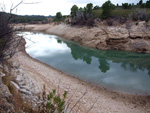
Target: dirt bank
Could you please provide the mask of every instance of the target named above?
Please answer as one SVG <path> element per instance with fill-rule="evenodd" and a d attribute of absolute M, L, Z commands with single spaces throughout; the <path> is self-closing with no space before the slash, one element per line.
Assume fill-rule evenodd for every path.
<path fill-rule="evenodd" d="M 123 25 L 117 26 L 102 26 L 89 28 L 85 27 L 72 27 L 68 25 L 64 24 L 54 25 L 56 24 L 52 24 L 34 25 L 27 25 L 25 26 L 21 25 L 17 25 L 17 28 L 21 27 L 26 30 L 34 31 L 38 31 L 56 35 L 79 43 L 79 44 L 94 48 L 101 49 L 109 49 L 122 50 L 129 51 L 146 53 L 150 53 L 150 28 L 149 23 L 147 23 L 143 21 L 144 22 L 139 22 L 139 24 L 137 26 L 136 23 L 127 23 Z"/>
<path fill-rule="evenodd" d="M 18 68 L 17 69 L 16 71 L 10 71 L 15 74 L 18 83 L 16 84 L 13 82 L 14 85 L 17 86 L 19 91 L 26 97 L 32 99 L 36 102 L 36 98 L 34 98 L 34 95 L 40 93 L 38 92 L 42 92 L 43 86 L 44 85 L 46 86 L 46 90 L 49 91 L 53 89 L 58 89 L 58 85 L 60 87 L 58 92 L 62 93 L 65 90 L 69 92 L 68 97 L 68 99 L 73 96 L 71 105 L 69 106 L 73 106 L 85 92 L 86 91 L 85 95 L 79 102 L 76 106 L 74 110 L 79 112 L 80 113 L 84 113 L 88 111 L 93 104 L 94 102 L 95 104 L 90 113 L 110 113 L 108 112 L 115 113 L 146 113 L 150 112 L 150 98 L 149 96 L 145 96 L 131 95 L 118 93 L 98 87 L 86 82 L 84 82 L 71 76 L 66 74 L 51 67 L 29 56 L 25 51 L 21 51 L 21 52 L 16 53 L 10 61 L 11 62 L 13 62 L 13 66 Z M 42 24 L 40 29 L 39 25 L 36 29 L 42 30 Z M 44 25 L 49 28 L 51 26 L 49 25 Z M 36 25 L 34 25 L 34 28 L 37 31 L 35 28 Z M 45 29 L 47 27 L 44 27 L 44 31 Z"/>

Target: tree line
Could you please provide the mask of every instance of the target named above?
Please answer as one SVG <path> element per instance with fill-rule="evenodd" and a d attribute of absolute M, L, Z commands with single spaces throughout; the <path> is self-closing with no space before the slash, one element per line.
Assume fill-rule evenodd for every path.
<path fill-rule="evenodd" d="M 77 5 L 73 5 L 70 10 L 71 10 L 70 15 L 72 19 L 71 24 L 78 24 L 83 25 L 88 24 L 86 25 L 91 25 L 95 22 L 92 21 L 96 18 L 93 17 L 93 11 L 98 10 L 102 10 L 102 15 L 101 19 L 106 19 L 111 18 L 113 10 L 118 9 L 118 8 L 126 10 L 126 9 L 137 8 L 141 9 L 150 8 L 150 0 L 147 0 L 145 4 L 143 1 L 144 0 L 140 0 L 135 6 L 133 2 L 132 4 L 126 3 L 122 3 L 122 5 L 116 4 L 116 5 L 114 4 L 109 0 L 104 3 L 103 3 L 101 7 L 97 5 L 95 6 L 94 7 L 92 3 L 88 3 L 85 7 L 81 8 L 83 7 L 78 7 Z M 64 19 L 61 13 L 62 12 L 58 12 L 56 15 L 56 20 L 59 20 L 60 21 Z"/>

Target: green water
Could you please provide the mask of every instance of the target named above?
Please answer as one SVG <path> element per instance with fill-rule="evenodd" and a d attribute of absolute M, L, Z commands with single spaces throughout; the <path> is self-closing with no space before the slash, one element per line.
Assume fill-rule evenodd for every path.
<path fill-rule="evenodd" d="M 23 34 L 28 34 L 23 37 L 27 37 L 26 38 L 27 43 L 26 46 L 27 47 L 26 51 L 33 57 L 41 61 L 50 65 L 55 68 L 85 81 L 87 81 L 97 85 L 101 87 L 103 87 L 116 91 L 125 92 L 123 93 L 142 94 L 150 94 L 150 54 L 143 54 L 127 52 L 120 51 L 106 50 L 105 51 L 87 48 L 82 46 L 80 46 L 70 41 L 67 41 L 59 37 L 52 35 L 50 35 L 39 33 L 23 32 Z M 28 39 L 33 40 L 31 41 L 27 40 Z"/>

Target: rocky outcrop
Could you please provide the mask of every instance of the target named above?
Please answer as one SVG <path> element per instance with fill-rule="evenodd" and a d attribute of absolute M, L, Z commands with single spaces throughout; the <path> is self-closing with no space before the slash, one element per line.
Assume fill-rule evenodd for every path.
<path fill-rule="evenodd" d="M 23 28 L 26 30 L 34 31 L 43 32 L 60 36 L 69 40 L 75 41 L 76 42 L 82 45 L 94 48 L 101 49 L 111 49 L 120 50 L 137 52 L 144 53 L 150 53 L 150 26 L 148 22 L 139 22 L 138 26 L 137 24 L 133 22 L 129 23 L 127 23 L 123 25 L 117 26 L 102 26 L 90 28 L 84 27 L 72 27 L 68 25 L 64 24 L 54 25 L 55 24 L 37 25 L 27 25 L 23 27 L 18 25 L 17 26 L 16 28 Z"/>
<path fill-rule="evenodd" d="M 32 98 L 32 100 L 36 100 L 37 102 L 37 98 L 38 99 L 36 95 L 40 92 L 39 91 L 38 87 L 35 87 L 34 83 L 32 81 L 28 76 L 29 75 L 24 74 L 24 73 L 21 67 L 19 67 L 19 64 L 15 62 L 13 62 L 11 63 L 12 67 L 16 67 L 17 68 L 13 68 L 11 71 L 11 72 L 15 78 L 15 82 L 13 81 L 11 81 L 11 84 L 14 85 L 17 90 L 22 94 L 24 98 L 30 100 L 28 99 Z"/>
<path fill-rule="evenodd" d="M 2 77 L 3 77 L 7 76 L 2 72 L 3 68 L 3 67 L 4 66 L 0 65 L 0 113 L 14 113 L 18 112 L 17 106 L 15 106 L 16 104 L 14 100 L 13 96 L 10 92 L 8 88 L 2 81 Z"/>
<path fill-rule="evenodd" d="M 24 74 L 23 70 L 17 62 L 8 62 L 1 65 L 0 80 L 0 101 L 0 112 L 3 113 L 7 112 L 8 113 L 22 113 L 22 109 L 23 111 L 25 110 L 21 107 L 28 103 L 31 106 L 28 108 L 24 108 L 27 109 L 32 108 L 32 110 L 36 109 L 37 108 L 37 104 L 39 100 L 39 98 L 38 97 L 40 92 L 39 91 L 38 87 L 36 87 L 32 81 L 28 76 L 29 75 Z M 4 79 L 2 82 L 2 78 Z M 18 103 L 18 99 L 19 97 L 19 101 Z M 21 105 L 21 106 L 19 105 L 20 103 Z"/>

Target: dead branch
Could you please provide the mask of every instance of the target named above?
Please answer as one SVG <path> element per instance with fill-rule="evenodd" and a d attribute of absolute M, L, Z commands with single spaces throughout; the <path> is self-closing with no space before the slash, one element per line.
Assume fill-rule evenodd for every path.
<path fill-rule="evenodd" d="M 97 101 L 98 101 L 99 97 L 99 95 L 95 100 L 93 104 L 86 113 L 90 113 L 89 112 L 94 106 Z"/>
<path fill-rule="evenodd" d="M 10 15 L 14 9 L 15 9 L 25 1 L 23 0 L 21 1 L 16 5 L 10 9 Z"/>
<path fill-rule="evenodd" d="M 22 38 L 17 39 L 15 35 L 14 37 L 15 30 L 14 30 L 12 25 L 10 25 L 12 17 L 12 10 L 13 12 L 16 8 L 17 9 L 18 6 L 24 3 L 24 0 L 21 0 L 19 3 L 14 6 L 13 3 L 11 4 L 10 13 L 8 14 L 9 13 L 4 13 L 6 7 L 5 6 L 4 4 L 0 4 L 0 7 L 3 12 L 3 13 L 0 13 L 0 63 L 2 63 L 2 61 L 7 60 L 13 56 L 13 55 L 19 51 L 21 51 L 18 48 L 18 47 L 20 44 L 22 40 Z M 35 4 L 34 2 L 32 3 L 27 3 L 30 4 Z"/>
<path fill-rule="evenodd" d="M 69 113 L 71 113 L 71 112 L 73 109 L 80 101 L 86 94 L 87 92 L 87 87 L 86 90 L 84 93 L 78 100 L 70 110 Z"/>
<path fill-rule="evenodd" d="M 59 96 L 59 92 L 61 79 L 59 79 L 58 90 L 58 94 Z"/>
<path fill-rule="evenodd" d="M 71 103 L 72 98 L 73 98 L 77 91 L 77 88 L 73 93 L 73 95 L 69 98 L 67 103 L 66 104 L 66 111 L 67 111 Z"/>

